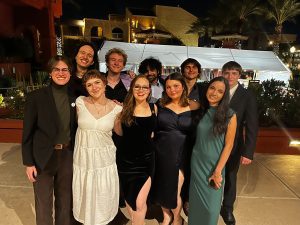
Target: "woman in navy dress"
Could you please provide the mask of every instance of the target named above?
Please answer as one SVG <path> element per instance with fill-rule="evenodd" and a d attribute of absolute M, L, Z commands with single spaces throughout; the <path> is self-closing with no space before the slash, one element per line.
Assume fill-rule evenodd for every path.
<path fill-rule="evenodd" d="M 162 224 L 167 225 L 173 220 L 173 225 L 182 225 L 182 220 L 180 213 L 182 209 L 181 190 L 184 180 L 184 176 L 188 160 L 187 157 L 188 153 L 191 149 L 193 126 L 193 115 L 196 114 L 196 110 L 199 106 L 198 102 L 189 101 L 187 95 L 187 87 L 183 76 L 179 73 L 173 73 L 166 78 L 163 97 L 160 101 L 160 105 L 158 109 L 158 117 L 157 130 L 155 138 L 156 150 L 156 168 L 153 189 L 153 198 L 154 202 L 158 203 L 162 208 L 164 218 Z"/>
<path fill-rule="evenodd" d="M 146 202 L 154 173 L 154 149 L 153 136 L 156 123 L 156 117 L 157 107 L 153 104 L 149 104 L 148 101 L 151 96 L 151 86 L 146 76 L 140 75 L 135 78 L 132 82 L 128 93 L 125 99 L 120 117 L 120 121 L 122 141 L 120 146 L 117 151 L 117 164 L 121 185 L 124 195 L 127 208 L 131 218 L 132 224 L 143 225 L 147 208 Z"/>

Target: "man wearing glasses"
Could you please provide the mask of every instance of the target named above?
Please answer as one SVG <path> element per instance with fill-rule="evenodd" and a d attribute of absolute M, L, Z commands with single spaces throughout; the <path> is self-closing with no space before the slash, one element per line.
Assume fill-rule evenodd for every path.
<path fill-rule="evenodd" d="M 37 225 L 53 225 L 55 220 L 55 225 L 65 225 L 78 224 L 73 217 L 72 208 L 72 183 L 73 149 L 76 129 L 77 127 L 76 121 L 75 98 L 69 92 L 68 84 L 71 75 L 70 72 L 71 65 L 68 59 L 62 56 L 57 56 L 50 59 L 48 65 L 48 70 L 51 78 L 51 82 L 49 86 L 34 91 L 28 94 L 25 107 L 22 146 L 22 151 L 23 163 L 26 167 L 26 174 L 29 180 L 33 184 L 35 200 L 36 222 Z"/>

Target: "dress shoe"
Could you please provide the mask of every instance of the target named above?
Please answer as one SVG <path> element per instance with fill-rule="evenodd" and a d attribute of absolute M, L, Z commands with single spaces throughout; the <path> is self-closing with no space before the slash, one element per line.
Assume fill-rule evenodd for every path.
<path fill-rule="evenodd" d="M 225 224 L 228 225 L 235 225 L 236 223 L 235 218 L 232 212 L 229 212 L 223 209 L 222 209 L 220 213 L 223 219 Z"/>

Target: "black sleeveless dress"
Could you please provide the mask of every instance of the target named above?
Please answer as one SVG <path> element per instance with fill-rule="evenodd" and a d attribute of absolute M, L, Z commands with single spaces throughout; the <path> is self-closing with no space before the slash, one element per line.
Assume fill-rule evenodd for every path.
<path fill-rule="evenodd" d="M 154 172 L 154 157 L 155 147 L 151 135 L 155 128 L 156 124 L 156 116 L 153 104 L 149 104 L 152 112 L 152 115 L 148 117 L 135 117 L 135 122 L 129 127 L 122 123 L 123 134 L 122 141 L 120 146 L 117 151 L 117 164 L 119 176 L 121 187 L 123 191 L 126 202 L 130 205 L 133 210 L 136 210 L 136 200 L 139 193 L 142 187 L 149 177 L 153 178 Z"/>

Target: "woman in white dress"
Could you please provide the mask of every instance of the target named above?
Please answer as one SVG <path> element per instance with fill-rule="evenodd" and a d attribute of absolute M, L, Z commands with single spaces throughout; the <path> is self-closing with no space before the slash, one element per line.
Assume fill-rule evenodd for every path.
<path fill-rule="evenodd" d="M 116 118 L 123 108 L 105 97 L 105 88 L 107 83 L 105 75 L 96 70 L 90 70 L 83 76 L 82 81 L 88 92 L 88 97 L 81 96 L 76 99 L 76 104 L 78 116 L 78 128 L 76 134 L 73 165 L 73 213 L 76 220 L 86 225 L 104 225 L 112 221 L 118 211 L 119 197 L 119 182 L 116 161 L 116 148 L 112 139 L 112 130 L 117 129 L 116 122 Z"/>

